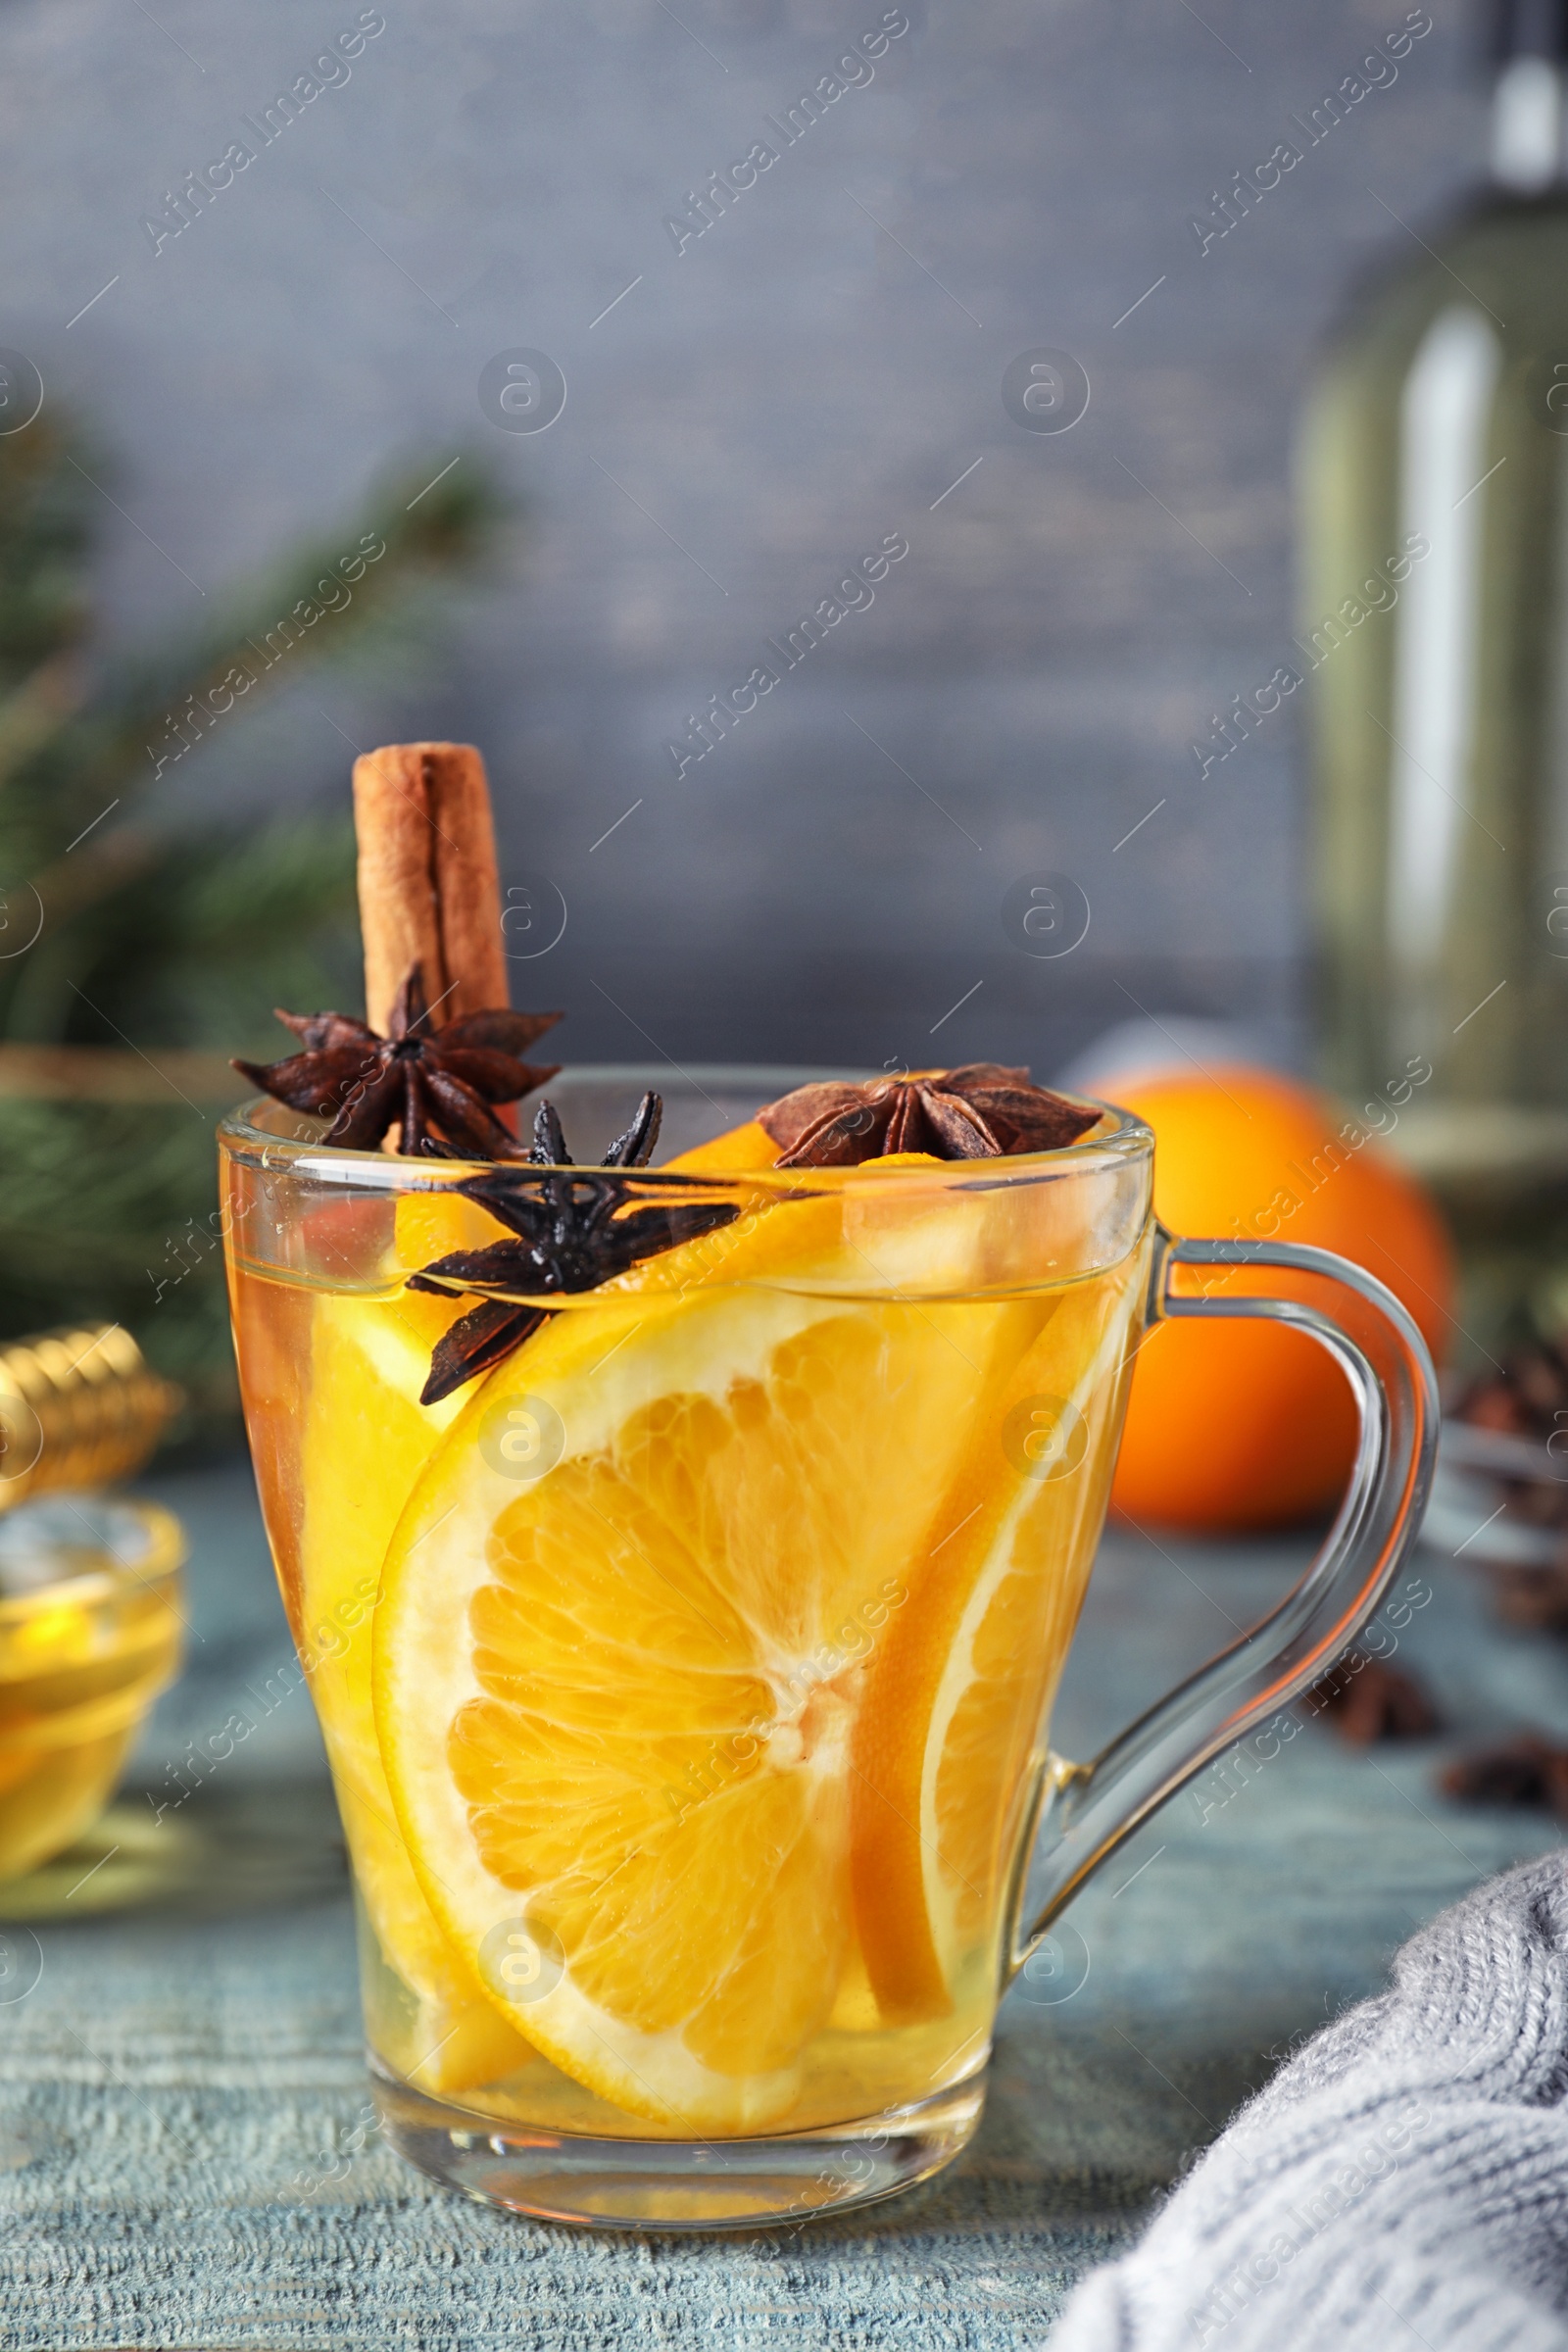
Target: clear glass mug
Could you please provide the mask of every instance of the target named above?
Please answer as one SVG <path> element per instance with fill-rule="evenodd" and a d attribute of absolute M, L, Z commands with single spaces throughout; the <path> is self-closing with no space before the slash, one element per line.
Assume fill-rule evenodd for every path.
<path fill-rule="evenodd" d="M 793 2220 L 884 2197 L 951 2162 L 977 2129 L 998 1999 L 1065 1902 L 1125 1837 L 1189 1777 L 1325 1671 L 1372 1613 L 1418 1531 L 1438 1428 L 1433 1368 L 1410 1317 L 1373 1277 L 1322 1251 L 1272 1244 L 1171 1240 L 1152 1218 L 1152 1135 L 1115 1108 L 1075 1148 L 1035 1158 L 776 1171 L 760 1143 L 707 1147 L 807 1072 L 578 1070 L 549 1088 L 582 1160 L 570 1176 L 324 1149 L 319 1127 L 269 1102 L 220 1130 L 235 1331 L 250 1442 L 281 1588 L 323 1729 L 356 1876 L 368 2055 L 387 2134 L 416 2165 L 470 2194 L 536 2216 L 612 2226 L 709 2229 Z M 1189 1315 L 1269 1316 L 1311 1334 L 1338 1357 L 1359 1402 L 1360 1443 L 1347 1497 L 1313 1566 L 1270 1616 L 1083 1765 L 1052 1753 L 1047 1723 L 1104 1517 L 1134 1349 L 1151 1322 Z M 652 1229 L 646 1256 L 599 1287 L 567 1295 L 505 1286 L 498 1311 L 552 1310 L 493 1370 L 431 1406 L 418 1401 L 435 1344 L 474 1296 L 406 1287 L 420 1267 L 505 1238 L 506 1226 L 456 1185 L 480 1174 L 509 1200 L 564 1200 Z M 593 1165 L 650 1086 L 666 1102 L 659 1168 L 619 1174 Z M 1258 1270 L 1280 1268 L 1291 1297 L 1267 1296 Z"/>

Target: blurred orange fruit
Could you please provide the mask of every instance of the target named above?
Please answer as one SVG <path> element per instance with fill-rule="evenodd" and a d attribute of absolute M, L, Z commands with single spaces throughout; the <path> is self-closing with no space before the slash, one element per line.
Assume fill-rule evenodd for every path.
<path fill-rule="evenodd" d="M 1154 1202 L 1160 1220 L 1178 1237 L 1267 1238 L 1334 1250 L 1375 1273 L 1406 1305 L 1436 1355 L 1450 1331 L 1454 1263 L 1446 1230 L 1427 1193 L 1374 1139 L 1366 1123 L 1308 1088 L 1264 1069 L 1228 1065 L 1208 1075 L 1163 1074 L 1109 1087 L 1117 1101 L 1146 1120 L 1155 1133 Z M 1347 1481 L 1353 1455 L 1356 1417 L 1345 1376 L 1314 1340 L 1276 1325 L 1228 1319 L 1207 1324 L 1171 1322 L 1152 1331 L 1139 1351 L 1111 1505 L 1131 1519 L 1198 1531 L 1236 1531 L 1283 1524 L 1332 1503 Z M 1307 1295 L 1286 1275 L 1262 1271 L 1231 1278 L 1230 1295 Z"/>

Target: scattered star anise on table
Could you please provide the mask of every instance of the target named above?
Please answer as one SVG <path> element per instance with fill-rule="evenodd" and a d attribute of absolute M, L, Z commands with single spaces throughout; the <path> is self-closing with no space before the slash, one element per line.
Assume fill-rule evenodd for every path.
<path fill-rule="evenodd" d="M 1071 1145 L 1099 1121 L 1100 1111 L 1033 1084 L 1025 1068 L 979 1062 L 941 1072 L 863 1083 L 820 1082 L 803 1086 L 758 1111 L 758 1121 L 782 1151 L 777 1166 L 843 1166 L 897 1152 L 924 1152 L 948 1161 L 1054 1151 Z"/>
<path fill-rule="evenodd" d="M 1506 1351 L 1503 1362 L 1486 1376 L 1473 1381 L 1452 1409 L 1452 1418 L 1494 1433 L 1549 1442 L 1564 1427 L 1560 1415 L 1568 1405 L 1568 1353 L 1563 1341 L 1516 1347 Z"/>
<path fill-rule="evenodd" d="M 1494 1609 L 1500 1623 L 1533 1632 L 1568 1635 L 1568 1560 L 1560 1554 L 1557 1562 L 1541 1564 L 1486 1562 L 1484 1566 Z"/>
<path fill-rule="evenodd" d="M 1337 1733 L 1353 1745 L 1365 1746 L 1385 1740 L 1424 1738 L 1440 1729 L 1440 1719 L 1424 1686 L 1408 1674 L 1353 1650 L 1332 1672 L 1309 1687 L 1310 1713 L 1323 1713 Z"/>
<path fill-rule="evenodd" d="M 484 1207 L 516 1237 L 476 1250 L 452 1252 L 408 1278 L 410 1290 L 478 1296 L 480 1302 L 458 1319 L 436 1345 L 420 1402 L 432 1405 L 499 1363 L 546 1321 L 552 1309 L 518 1300 L 515 1295 L 587 1292 L 648 1257 L 731 1222 L 739 1211 L 732 1202 L 649 1198 L 657 1177 L 638 1187 L 625 1178 L 573 1167 L 556 1107 L 546 1100 L 538 1108 L 527 1161 L 484 1170 L 450 1189 Z M 608 1171 L 641 1167 L 652 1154 L 663 1109 L 659 1095 L 647 1093 L 627 1130 L 611 1146 L 602 1164 Z"/>
<path fill-rule="evenodd" d="M 361 1020 L 332 1011 L 300 1016 L 278 1008 L 275 1016 L 303 1041 L 304 1050 L 268 1066 L 236 1059 L 231 1066 L 294 1109 L 333 1118 L 324 1142 L 372 1151 L 395 1124 L 400 1128 L 399 1150 L 406 1154 L 505 1158 L 521 1156 L 517 1141 L 489 1106 L 518 1100 L 557 1074 L 560 1065 L 532 1065 L 521 1058 L 534 1042 L 563 1016 L 494 1008 L 467 1013 L 437 1030 L 430 1025 L 420 966 L 415 963 L 398 994 L 384 1038 Z"/>
<path fill-rule="evenodd" d="M 1443 1793 L 1457 1801 L 1544 1808 L 1568 1821 L 1568 1750 L 1535 1734 L 1525 1733 L 1502 1742 L 1459 1757 L 1443 1772 L 1438 1783 Z"/>

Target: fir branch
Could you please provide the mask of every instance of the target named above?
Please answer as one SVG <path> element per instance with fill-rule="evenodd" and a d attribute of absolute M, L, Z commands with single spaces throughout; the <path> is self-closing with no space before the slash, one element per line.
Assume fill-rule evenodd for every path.
<path fill-rule="evenodd" d="M 352 833 L 346 819 L 303 811 L 248 825 L 177 824 L 144 805 L 160 774 L 158 745 L 205 741 L 231 670 L 234 716 L 315 668 L 368 649 L 406 666 L 415 622 L 428 635 L 433 607 L 492 547 L 508 510 L 485 466 L 471 454 L 435 481 L 444 455 L 419 464 L 337 530 L 220 600 L 197 630 L 98 670 L 89 662 L 87 561 L 101 514 L 85 474 L 113 478 L 107 458 L 56 412 L 0 442 L 0 915 L 28 915 L 35 887 L 48 912 L 35 946 L 0 962 L 0 1038 L 141 1048 L 156 1066 L 160 1046 L 212 1045 L 270 1054 L 272 1004 L 355 1002 Z M 122 1320 L 161 1367 L 185 1384 L 208 1439 L 231 1430 L 235 1396 L 218 1232 L 212 1104 L 170 1096 L 144 1104 L 49 1100 L 25 1094 L 0 1093 L 0 1328 L 16 1332 L 94 1313 Z M 201 732 L 170 723 L 202 707 Z"/>
<path fill-rule="evenodd" d="M 417 468 L 391 484 L 364 514 L 300 557 L 279 564 L 258 585 L 233 595 L 195 634 L 122 663 L 82 705 L 60 697 L 52 712 L 29 713 L 32 747 L 10 766 L 0 809 L 0 884 L 43 888 L 53 863 L 110 801 L 132 802 L 232 709 L 254 709 L 258 696 L 323 661 L 333 661 L 395 621 L 413 594 L 472 567 L 492 543 L 506 510 L 487 471 L 470 456 L 421 500 Z M 5 548 L 4 500 L 0 495 L 0 548 Z M 0 481 L 9 444 L 0 441 Z"/>
<path fill-rule="evenodd" d="M 352 906 L 344 828 L 294 822 L 295 853 L 273 832 L 158 827 L 135 815 L 137 803 L 191 748 L 310 667 L 399 638 L 412 611 L 483 558 L 508 511 L 481 462 L 468 455 L 432 486 L 426 467 L 410 468 L 354 520 L 230 596 L 195 634 L 126 661 L 85 694 L 75 652 L 82 603 L 57 577 L 63 560 L 83 543 L 79 512 L 58 476 L 74 473 L 59 437 L 18 457 L 24 434 L 0 442 L 0 579 L 6 577 L 16 532 L 16 627 L 32 661 L 0 703 L 0 888 L 29 909 L 33 891 L 46 911 L 44 934 L 25 957 L 0 961 L 0 1037 L 109 1042 L 118 1033 L 166 1044 L 212 1034 L 195 969 L 203 959 L 237 963 L 242 941 L 264 989 L 280 942 L 340 927 Z M 195 947 L 200 906 L 237 898 Z M 282 956 L 293 974 L 322 968 L 319 954 Z M 4 599 L 0 597 L 0 686 L 9 676 Z M 247 1006 L 237 1043 L 255 1037 L 259 1013 Z M 247 920 L 245 908 L 266 906 L 266 920 Z M 193 997 L 181 1015 L 178 991 L 189 983 Z M 226 1012 L 240 1001 L 224 990 Z"/>

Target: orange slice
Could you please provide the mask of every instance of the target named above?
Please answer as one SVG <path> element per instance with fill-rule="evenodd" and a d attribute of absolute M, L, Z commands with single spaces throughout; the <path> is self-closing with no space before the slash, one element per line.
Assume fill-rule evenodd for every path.
<path fill-rule="evenodd" d="M 453 2093 L 506 2074 L 528 2052 L 448 1951 L 405 1854 L 375 1738 L 370 1685 L 371 1630 L 382 1560 L 405 1500 L 430 1452 L 462 1408 L 460 1398 L 429 1408 L 417 1403 L 433 1345 L 463 1303 L 400 1292 L 390 1296 L 322 1294 L 313 1303 L 309 1403 L 300 1453 L 304 1502 L 301 1544 L 303 1644 L 361 1901 L 381 1953 L 403 1983 L 376 2004 L 377 2042 L 388 2061 L 428 2091 Z M 454 1248 L 495 1237 L 493 1224 L 459 1198 L 411 1194 L 397 1203 L 398 1258 L 414 1266 Z"/>
<path fill-rule="evenodd" d="M 665 1165 L 672 1169 L 710 1174 L 747 1173 L 772 1169 L 780 1149 L 758 1123 L 751 1120 L 672 1158 Z"/>
<path fill-rule="evenodd" d="M 910 1576 L 912 1597 L 877 1657 L 853 1750 L 855 1911 L 869 1980 L 885 2019 L 911 2024 L 949 2013 L 974 1977 L 994 1979 L 1022 1811 L 1031 1788 L 1030 1761 L 1071 1640 L 1100 1534 L 1129 1371 L 1126 1350 L 1131 1317 L 1148 1270 L 1142 1250 L 1117 1268 L 1057 1294 L 1053 1315 L 1030 1349 L 1008 1366 L 955 1480 L 929 1553 Z"/>
<path fill-rule="evenodd" d="M 656 1261 L 662 1283 L 563 1313 L 490 1378 L 431 1455 L 386 1555 L 375 1633 L 375 1705 L 382 1756 L 409 1853 L 430 1908 L 496 2008 L 569 2077 L 632 2114 L 683 2132 L 758 2130 L 789 2112 L 805 2048 L 832 2011 L 851 1946 L 852 1749 L 878 1630 L 897 1607 L 968 1444 L 973 1401 L 1040 1326 L 1040 1305 L 925 1305 L 822 1295 L 810 1284 L 844 1265 L 835 1199 L 768 1209 L 734 1237 L 720 1286 L 681 1285 L 681 1250 Z M 910 1215 L 902 1238 L 906 1282 L 972 1257 L 988 1207 L 980 1198 Z M 882 1236 L 882 1274 L 897 1252 Z"/>

